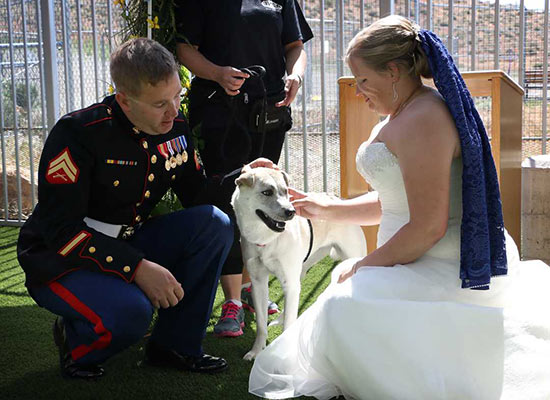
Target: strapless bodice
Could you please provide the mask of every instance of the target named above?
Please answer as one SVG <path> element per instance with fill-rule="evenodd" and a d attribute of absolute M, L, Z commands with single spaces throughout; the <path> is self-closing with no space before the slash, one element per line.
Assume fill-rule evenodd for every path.
<path fill-rule="evenodd" d="M 360 147 L 357 153 L 356 160 L 357 169 L 366 181 L 378 192 L 380 201 L 382 205 L 382 218 L 378 235 L 378 247 L 388 240 L 405 224 L 409 221 L 409 210 L 403 177 L 397 157 L 381 142 L 376 142 L 368 145 L 365 141 Z M 457 259 L 460 255 L 460 229 L 462 214 L 462 161 L 459 157 L 452 162 L 450 178 L 451 182 L 450 191 L 450 203 L 448 229 L 446 235 L 425 255 L 443 258 L 450 258 Z"/>

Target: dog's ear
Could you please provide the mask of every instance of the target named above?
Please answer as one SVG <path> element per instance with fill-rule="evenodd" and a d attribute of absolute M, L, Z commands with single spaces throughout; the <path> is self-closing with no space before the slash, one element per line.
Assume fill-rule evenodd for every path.
<path fill-rule="evenodd" d="M 289 175 L 284 171 L 282 170 L 280 171 L 282 174 L 284 179 L 287 186 L 288 188 L 290 185 L 290 179 Z"/>
<path fill-rule="evenodd" d="M 247 164 L 243 166 L 241 170 L 241 174 L 243 174 L 247 172 L 250 172 L 252 169 L 249 164 Z"/>
<path fill-rule="evenodd" d="M 235 184 L 238 186 L 242 186 L 243 185 L 251 187 L 254 185 L 254 174 L 253 174 L 250 169 L 248 172 L 244 172 L 235 180 Z"/>

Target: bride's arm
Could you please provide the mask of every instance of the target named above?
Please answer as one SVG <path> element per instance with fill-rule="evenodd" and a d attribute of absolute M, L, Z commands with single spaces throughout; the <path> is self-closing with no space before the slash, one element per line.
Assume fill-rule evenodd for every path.
<path fill-rule="evenodd" d="M 410 216 L 409 222 L 401 228 L 382 246 L 365 257 L 354 266 L 355 270 L 343 272 L 340 281 L 352 275 L 356 269 L 365 266 L 392 266 L 398 264 L 406 264 L 414 261 L 421 256 L 442 238 L 446 233 L 449 215 L 450 191 L 450 173 L 452 160 L 459 152 L 459 142 L 454 123 L 446 109 L 434 110 L 433 105 L 429 113 L 408 115 L 397 124 L 394 124 L 394 129 L 404 129 L 400 134 L 387 135 L 386 145 L 395 153 L 398 158 L 404 181 Z"/>
<path fill-rule="evenodd" d="M 307 218 L 328 220 L 339 223 L 345 223 L 359 225 L 375 225 L 380 223 L 381 215 L 381 208 L 377 192 L 370 192 L 352 199 L 346 199 L 330 198 L 325 195 L 307 194 L 291 188 L 289 191 L 294 206 L 298 215 Z"/>

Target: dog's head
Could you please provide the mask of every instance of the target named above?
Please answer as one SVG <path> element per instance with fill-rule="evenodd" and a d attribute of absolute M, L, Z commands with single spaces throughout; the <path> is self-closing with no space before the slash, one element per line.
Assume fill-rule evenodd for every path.
<path fill-rule="evenodd" d="M 232 202 L 237 218 L 237 222 L 242 234 L 254 226 L 258 229 L 258 224 L 266 227 L 273 232 L 282 233 L 285 229 L 286 221 L 291 220 L 295 214 L 295 210 L 290 201 L 288 192 L 289 180 L 288 176 L 285 172 L 268 168 L 246 168 L 236 180 L 236 189 L 233 195 Z"/>

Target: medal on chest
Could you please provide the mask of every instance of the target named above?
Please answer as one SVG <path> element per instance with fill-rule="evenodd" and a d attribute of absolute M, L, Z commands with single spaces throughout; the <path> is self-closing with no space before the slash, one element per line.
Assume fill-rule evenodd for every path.
<path fill-rule="evenodd" d="M 169 171 L 187 162 L 188 156 L 186 149 L 187 145 L 185 137 L 182 135 L 168 141 L 158 144 L 157 148 L 159 152 L 165 159 L 165 169 Z"/>

